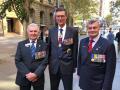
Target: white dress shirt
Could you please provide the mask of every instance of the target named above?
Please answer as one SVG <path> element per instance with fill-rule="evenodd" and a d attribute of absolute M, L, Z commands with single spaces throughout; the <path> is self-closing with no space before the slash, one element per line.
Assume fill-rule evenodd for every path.
<path fill-rule="evenodd" d="M 66 25 L 65 23 L 64 27 L 60 28 L 62 27 L 58 26 L 58 39 L 60 36 L 62 36 L 62 41 L 63 41 L 65 36 L 66 30 Z M 60 30 L 61 29 L 63 29 L 62 34 L 63 35 L 61 35 Z"/>
<path fill-rule="evenodd" d="M 99 35 L 97 37 L 93 38 L 93 42 L 94 41 L 92 44 L 92 48 L 93 48 L 99 39 L 100 37 L 100 32 Z"/>
<path fill-rule="evenodd" d="M 37 41 L 36 39 L 34 45 L 35 47 L 36 48 Z M 32 44 L 32 40 L 28 40 L 30 41 L 30 47 Z"/>

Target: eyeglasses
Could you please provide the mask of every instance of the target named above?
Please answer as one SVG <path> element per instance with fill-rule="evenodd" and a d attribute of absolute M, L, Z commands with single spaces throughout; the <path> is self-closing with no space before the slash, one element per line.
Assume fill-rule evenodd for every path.
<path fill-rule="evenodd" d="M 60 18 L 64 18 L 66 16 L 64 15 L 58 15 L 55 17 Z"/>
<path fill-rule="evenodd" d="M 88 27 L 88 29 L 97 29 L 99 27 Z"/>

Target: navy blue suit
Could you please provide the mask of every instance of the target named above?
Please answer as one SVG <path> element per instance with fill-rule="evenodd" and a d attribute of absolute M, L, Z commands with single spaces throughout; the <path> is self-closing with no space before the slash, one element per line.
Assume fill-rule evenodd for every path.
<path fill-rule="evenodd" d="M 113 43 L 111 43 L 107 40 L 102 37 L 99 38 L 99 39 L 93 48 L 91 53 L 88 53 L 88 47 L 89 39 L 88 37 L 83 39 L 80 42 L 79 52 L 78 57 L 79 55 L 78 60 L 78 70 L 77 72 L 80 77 L 79 84 L 80 88 L 82 88 L 84 90 L 112 90 L 112 84 L 115 72 L 116 60 L 116 55 L 115 48 Z M 94 57 L 93 59 L 91 58 Z M 100 60 L 105 60 L 103 61 Z M 98 61 L 95 61 L 96 60 Z"/>
<path fill-rule="evenodd" d="M 29 85 L 38 86 L 42 86 L 43 89 L 41 90 L 44 90 L 44 71 L 47 65 L 48 61 L 48 56 L 47 47 L 46 43 L 43 42 L 39 40 L 37 40 L 36 48 L 36 52 L 40 52 L 44 51 L 46 53 L 44 57 L 33 60 L 32 61 L 32 57 L 29 43 L 30 43 L 28 39 L 23 41 L 22 41 L 18 43 L 18 45 L 15 57 L 15 63 L 17 68 L 17 72 L 16 83 L 17 84 L 21 86 L 31 86 Z M 26 80 L 26 76 L 24 76 L 30 72 L 31 72 L 35 73 L 38 77 L 38 80 L 34 82 L 30 82 L 27 78 Z"/>
<path fill-rule="evenodd" d="M 74 28 L 70 27 L 66 27 L 66 30 L 65 37 L 62 44 L 61 49 L 62 47 L 62 51 L 61 53 L 57 52 L 59 51 L 58 40 L 58 29 L 59 28 L 55 27 L 50 30 L 49 31 L 49 68 L 51 83 L 51 90 L 58 90 L 59 82 L 60 78 L 62 78 L 65 89 L 66 90 L 72 90 L 72 86 L 73 74 L 75 67 L 76 69 L 77 63 L 77 55 L 78 47 L 77 49 L 78 45 L 78 34 L 76 30 Z M 64 43 L 64 40 L 70 40 L 70 42 L 68 43 Z M 67 81 L 64 77 L 68 78 Z"/>

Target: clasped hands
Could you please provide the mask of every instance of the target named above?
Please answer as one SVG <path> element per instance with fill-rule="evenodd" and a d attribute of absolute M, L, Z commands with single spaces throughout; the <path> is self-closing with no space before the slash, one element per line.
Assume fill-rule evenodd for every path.
<path fill-rule="evenodd" d="M 36 74 L 31 72 L 30 71 L 27 75 L 26 73 L 26 78 L 30 81 L 34 82 L 38 80 L 38 78 Z"/>

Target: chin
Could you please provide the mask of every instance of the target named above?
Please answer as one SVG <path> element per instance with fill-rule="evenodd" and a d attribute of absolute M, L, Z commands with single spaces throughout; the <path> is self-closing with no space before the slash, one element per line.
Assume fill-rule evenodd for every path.
<path fill-rule="evenodd" d="M 95 38 L 97 36 L 95 35 L 90 35 L 91 38 Z"/>
<path fill-rule="evenodd" d="M 31 38 L 32 40 L 36 40 L 36 38 Z"/>

